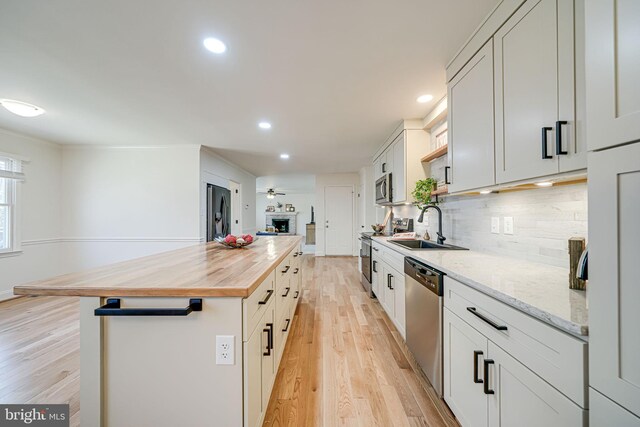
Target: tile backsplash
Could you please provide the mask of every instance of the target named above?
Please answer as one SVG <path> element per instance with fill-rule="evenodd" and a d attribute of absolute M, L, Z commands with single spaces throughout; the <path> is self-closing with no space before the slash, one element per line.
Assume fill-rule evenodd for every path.
<path fill-rule="evenodd" d="M 585 183 L 553 187 L 473 196 L 449 196 L 439 205 L 443 212 L 443 231 L 448 243 L 459 245 L 474 250 L 493 253 L 561 267 L 568 267 L 569 256 L 567 240 L 571 237 L 587 237 L 587 187 Z M 434 241 L 438 227 L 437 213 L 433 210 L 427 211 L 425 222 L 421 224 L 415 221 L 420 213 L 416 206 L 398 206 L 393 208 L 395 217 L 414 217 L 414 229 L 421 236 L 427 228 Z M 513 235 L 505 234 L 505 217 L 513 217 Z M 491 217 L 498 217 L 500 224 L 499 234 L 491 233 Z"/>

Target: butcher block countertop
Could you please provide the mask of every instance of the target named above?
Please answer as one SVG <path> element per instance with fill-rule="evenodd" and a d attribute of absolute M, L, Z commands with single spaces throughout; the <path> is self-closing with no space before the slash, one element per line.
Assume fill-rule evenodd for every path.
<path fill-rule="evenodd" d="M 81 272 L 68 274 L 53 278 L 14 287 L 14 295 L 36 295 L 114 297 L 120 296 L 205 297 L 248 297 L 277 266 L 302 240 L 302 236 L 270 236 L 260 238 L 251 245 L 242 249 L 230 249 L 214 242 L 206 243 L 101 267 Z"/>

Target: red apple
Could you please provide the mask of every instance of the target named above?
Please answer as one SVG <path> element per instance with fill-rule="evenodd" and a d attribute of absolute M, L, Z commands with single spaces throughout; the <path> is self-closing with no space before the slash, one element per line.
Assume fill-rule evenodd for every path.
<path fill-rule="evenodd" d="M 243 238 L 247 244 L 252 243 L 253 241 L 253 236 L 249 234 L 245 235 L 244 234 Z"/>
<path fill-rule="evenodd" d="M 229 244 L 235 244 L 237 239 L 235 239 L 237 238 L 233 235 L 230 234 L 225 237 L 225 242 Z"/>

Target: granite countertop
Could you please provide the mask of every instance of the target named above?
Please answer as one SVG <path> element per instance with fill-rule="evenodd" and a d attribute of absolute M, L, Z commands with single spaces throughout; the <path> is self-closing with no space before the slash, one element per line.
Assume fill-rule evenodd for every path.
<path fill-rule="evenodd" d="M 400 253 L 423 261 L 454 279 L 566 332 L 585 339 L 588 334 L 588 311 L 586 299 L 586 291 L 572 290 L 568 288 L 568 269 L 469 250 L 432 250 L 412 251 L 387 241 L 391 238 L 374 236 L 374 241 Z"/>
<path fill-rule="evenodd" d="M 227 248 L 216 242 L 210 242 L 140 258 L 14 287 L 14 295 L 44 295 L 110 297 L 138 296 L 205 297 L 248 297 L 302 240 L 302 236 L 262 236 L 251 245 L 241 249 L 233 249 Z"/>

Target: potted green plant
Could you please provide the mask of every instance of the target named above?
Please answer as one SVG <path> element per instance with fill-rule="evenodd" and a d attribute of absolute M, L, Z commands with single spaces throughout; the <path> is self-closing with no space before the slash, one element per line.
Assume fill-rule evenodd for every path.
<path fill-rule="evenodd" d="M 425 179 L 417 181 L 415 188 L 412 193 L 416 205 L 421 209 L 430 204 L 434 204 L 431 198 L 432 191 L 436 189 L 437 184 L 437 180 L 430 177 Z"/>

